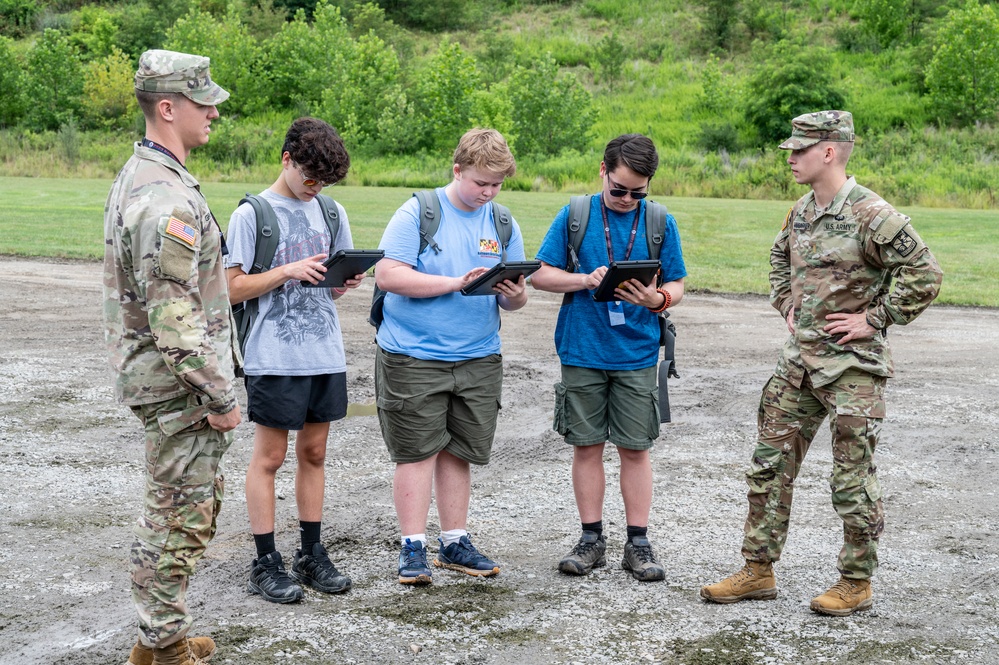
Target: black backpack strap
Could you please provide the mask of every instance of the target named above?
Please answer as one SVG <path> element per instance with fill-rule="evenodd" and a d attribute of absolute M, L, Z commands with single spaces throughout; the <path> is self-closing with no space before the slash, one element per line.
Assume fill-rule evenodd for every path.
<path fill-rule="evenodd" d="M 270 204 L 260 196 L 247 193 L 239 204 L 248 203 L 252 208 L 256 222 L 256 230 L 254 259 L 249 274 L 256 274 L 269 270 L 280 239 L 280 231 L 275 212 Z M 253 298 L 236 305 L 233 309 L 238 326 L 237 333 L 241 352 L 245 352 L 245 345 L 248 334 L 258 313 L 258 298 Z"/>
<path fill-rule="evenodd" d="M 316 198 L 320 206 L 324 220 L 330 232 L 331 239 L 330 244 L 330 254 L 332 254 L 340 226 L 339 209 L 335 201 L 330 197 L 323 194 L 318 194 Z"/>
<path fill-rule="evenodd" d="M 435 190 L 420 190 L 413 194 L 418 200 L 420 210 L 419 214 L 420 228 L 420 245 L 418 255 L 422 253 L 428 245 L 432 248 L 435 254 L 441 253 L 441 249 L 434 239 L 435 234 L 439 227 L 440 221 L 440 203 Z"/>
<path fill-rule="evenodd" d="M 668 211 L 664 205 L 651 200 L 646 203 L 645 214 L 645 224 L 647 245 L 650 259 L 655 260 L 659 258 L 664 238 Z M 659 287 L 663 284 L 661 268 L 656 280 Z"/>
<path fill-rule="evenodd" d="M 578 195 L 570 198 L 567 226 L 567 263 L 566 270 L 570 272 L 578 272 L 580 268 L 578 253 L 588 224 L 592 197 L 588 195 Z M 569 292 L 563 295 L 562 306 L 568 305 L 573 299 L 575 293 Z"/>
<path fill-rule="evenodd" d="M 506 262 L 506 250 L 512 238 L 512 216 L 509 209 L 501 204 L 492 201 L 492 213 L 494 225 L 501 245 L 501 261 Z"/>

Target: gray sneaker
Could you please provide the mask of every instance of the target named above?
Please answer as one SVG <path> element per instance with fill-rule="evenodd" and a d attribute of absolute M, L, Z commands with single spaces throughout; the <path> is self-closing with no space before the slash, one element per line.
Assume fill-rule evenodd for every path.
<path fill-rule="evenodd" d="M 604 536 L 591 531 L 583 531 L 582 535 L 572 551 L 558 563 L 558 570 L 563 573 L 573 575 L 586 575 L 594 568 L 605 566 L 606 562 L 605 554 L 606 548 L 606 541 Z"/>
<path fill-rule="evenodd" d="M 658 562 L 652 550 L 651 544 L 647 537 L 635 536 L 626 543 L 622 563 L 622 568 L 630 571 L 635 579 L 641 581 L 660 581 L 665 579 L 665 570 Z"/>

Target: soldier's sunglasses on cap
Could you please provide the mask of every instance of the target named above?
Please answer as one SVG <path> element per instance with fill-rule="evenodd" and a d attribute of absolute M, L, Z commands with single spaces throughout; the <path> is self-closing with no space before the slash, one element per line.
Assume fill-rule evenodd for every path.
<path fill-rule="evenodd" d="M 608 190 L 610 195 L 616 198 L 621 198 L 630 193 L 632 199 L 639 200 L 646 198 L 648 195 L 648 191 L 631 190 L 618 187 L 614 187 L 615 183 L 608 178 L 608 184 L 612 186 Z"/>

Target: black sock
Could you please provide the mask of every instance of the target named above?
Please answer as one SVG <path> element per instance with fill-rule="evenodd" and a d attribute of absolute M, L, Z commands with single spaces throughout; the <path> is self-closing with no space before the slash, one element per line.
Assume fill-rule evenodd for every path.
<path fill-rule="evenodd" d="M 646 527 L 639 527 L 628 525 L 627 528 L 627 539 L 630 541 L 634 537 L 646 537 L 648 528 Z"/>
<path fill-rule="evenodd" d="M 260 559 L 271 553 L 276 551 L 274 532 L 273 531 L 265 534 L 253 534 L 253 536 L 257 552 L 257 558 Z"/>
<path fill-rule="evenodd" d="M 602 520 L 598 520 L 598 521 L 590 523 L 582 523 L 582 531 L 590 531 L 595 533 L 599 536 L 602 535 Z"/>
<path fill-rule="evenodd" d="M 301 550 L 305 554 L 311 555 L 313 549 L 313 545 L 320 542 L 321 522 L 312 522 L 300 521 L 300 529 L 302 546 Z"/>

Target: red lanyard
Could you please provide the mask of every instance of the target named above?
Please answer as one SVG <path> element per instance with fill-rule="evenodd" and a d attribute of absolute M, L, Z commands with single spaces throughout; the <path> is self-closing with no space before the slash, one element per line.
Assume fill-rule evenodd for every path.
<path fill-rule="evenodd" d="M 606 207 L 602 195 L 601 197 L 601 210 L 604 227 L 606 245 L 607 245 L 609 263 L 614 263 L 614 256 Z M 632 226 L 624 260 L 629 261 L 637 233 L 641 203 L 639 202 L 635 210 L 635 214 Z"/>

